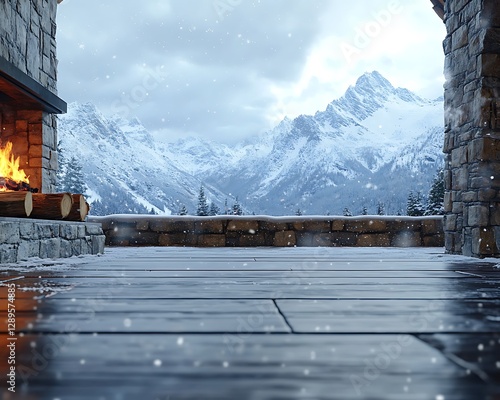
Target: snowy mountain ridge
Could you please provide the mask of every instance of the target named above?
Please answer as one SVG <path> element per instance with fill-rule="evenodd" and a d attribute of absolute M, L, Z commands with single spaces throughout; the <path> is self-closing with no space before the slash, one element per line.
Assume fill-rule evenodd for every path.
<path fill-rule="evenodd" d="M 208 198 L 222 208 L 226 197 L 230 202 L 237 195 L 246 212 L 278 215 L 293 214 L 299 208 L 308 214 L 340 213 L 346 206 L 356 212 L 363 207 L 374 208 L 378 202 L 385 202 L 387 212 L 396 212 L 403 207 L 409 190 L 427 190 L 436 170 L 442 165 L 443 100 L 434 101 L 423 99 L 406 89 L 395 88 L 378 71 L 362 75 L 354 85 L 348 88 L 344 96 L 328 104 L 325 110 L 311 115 L 301 115 L 294 119 L 286 118 L 273 129 L 233 147 L 198 138 L 185 138 L 169 145 L 156 141 L 137 119 L 127 121 L 117 117 L 106 118 L 91 104 L 71 104 L 68 113 L 60 118 L 60 135 L 64 152 L 75 151 L 82 160 L 91 160 L 83 166 L 91 197 L 102 200 L 95 210 L 100 213 L 117 212 L 144 212 L 152 209 L 159 213 L 177 213 L 180 204 L 185 204 L 190 212 L 194 213 L 200 184 L 205 186 Z"/>

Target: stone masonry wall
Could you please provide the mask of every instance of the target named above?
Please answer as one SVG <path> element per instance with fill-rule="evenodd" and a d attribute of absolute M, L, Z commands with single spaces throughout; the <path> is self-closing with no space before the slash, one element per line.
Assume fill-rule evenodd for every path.
<path fill-rule="evenodd" d="M 445 177 L 445 238 L 447 252 L 479 257 L 488 256 L 500 256 L 500 10 L 497 0 L 454 0 L 446 2 L 446 12 L 445 21 L 448 33 L 444 42 L 446 83 L 445 84 L 445 139 L 444 150 L 446 154 Z"/>
<path fill-rule="evenodd" d="M 56 27 L 57 0 L 1 0 L 0 5 L 0 55 L 43 86 L 56 94 L 57 88 Z"/>
<path fill-rule="evenodd" d="M 57 0 L 1 0 L 0 5 L 0 55 L 45 88 L 57 95 L 56 23 Z M 25 110 L 21 111 L 11 110 L 4 107 L 0 111 L 0 142 L 12 141 L 14 155 L 20 156 L 21 166 L 30 177 L 30 185 L 39 189 L 44 193 L 50 193 L 55 192 L 57 164 L 57 120 L 55 116 L 46 112 Z"/>
<path fill-rule="evenodd" d="M 100 224 L 37 220 L 9 218 L 0 218 L 0 263 L 16 263 L 32 257 L 45 258 L 65 258 L 75 256 L 91 254 L 102 254 L 104 250 L 105 238 Z"/>
<path fill-rule="evenodd" d="M 300 246 L 309 247 L 319 246 L 398 247 L 444 247 L 442 217 L 374 217 L 316 218 L 298 217 L 294 218 L 250 217 L 172 217 L 150 216 L 108 216 L 106 217 L 90 217 L 90 221 L 102 223 L 107 245 L 114 246 L 150 246 L 247 247 L 265 246 L 288 247 Z"/>

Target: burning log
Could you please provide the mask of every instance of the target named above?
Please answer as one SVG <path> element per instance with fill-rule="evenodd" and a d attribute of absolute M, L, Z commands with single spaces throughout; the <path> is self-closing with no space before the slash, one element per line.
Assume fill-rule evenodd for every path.
<path fill-rule="evenodd" d="M 85 221 L 86 218 L 90 210 L 90 207 L 86 201 L 85 197 L 80 194 L 72 194 L 73 202 L 71 210 L 69 214 L 65 219 L 72 221 Z"/>
<path fill-rule="evenodd" d="M 56 220 L 60 220 L 66 218 L 70 213 L 73 206 L 73 199 L 72 195 L 68 193 L 46 194 L 37 194 L 33 194 L 33 210 L 30 217 L 34 218 Z"/>
<path fill-rule="evenodd" d="M 13 180 L 8 178 L 0 177 L 0 191 L 29 191 L 34 193 L 38 193 L 38 189 L 31 188 L 29 184 L 25 182 L 17 182 Z"/>
<path fill-rule="evenodd" d="M 32 214 L 33 208 L 33 196 L 31 192 L 23 191 L 16 192 L 0 192 L 0 216 L 5 217 L 28 217 Z"/>

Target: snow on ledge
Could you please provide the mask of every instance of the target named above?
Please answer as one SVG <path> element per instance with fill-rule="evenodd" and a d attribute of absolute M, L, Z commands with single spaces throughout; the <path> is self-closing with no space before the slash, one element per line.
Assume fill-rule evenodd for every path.
<path fill-rule="evenodd" d="M 242 216 L 234 215 L 202 216 L 191 216 L 193 215 L 179 216 L 151 215 L 147 214 L 112 214 L 105 216 L 88 216 L 89 222 L 100 222 L 110 220 L 114 220 L 122 222 L 135 222 L 143 220 L 183 221 L 190 222 L 204 220 L 230 220 L 253 221 L 280 222 L 287 223 L 311 221 L 332 221 L 336 220 L 357 221 L 370 221 L 374 220 L 387 221 L 391 221 L 414 222 L 419 221 L 442 220 L 444 216 L 420 216 L 416 217 L 404 216 L 372 215 L 350 216 L 328 216 L 322 215 L 300 216 L 280 216 L 258 215 L 246 215 Z"/>

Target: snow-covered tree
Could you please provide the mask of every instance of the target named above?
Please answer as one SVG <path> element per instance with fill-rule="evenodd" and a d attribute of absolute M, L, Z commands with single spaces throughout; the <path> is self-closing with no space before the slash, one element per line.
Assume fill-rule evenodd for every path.
<path fill-rule="evenodd" d="M 211 202 L 209 210 L 209 215 L 211 216 L 215 216 L 220 214 L 220 208 L 213 202 Z"/>
<path fill-rule="evenodd" d="M 230 215 L 230 210 L 231 212 L 230 208 L 229 210 L 228 201 L 226 197 L 224 204 L 224 214 L 226 215 Z"/>
<path fill-rule="evenodd" d="M 368 215 L 368 211 L 366 206 L 365 206 L 362 208 L 361 215 Z"/>
<path fill-rule="evenodd" d="M 429 191 L 427 208 L 424 215 L 444 215 L 444 195 L 445 191 L 444 184 L 444 171 L 440 170 L 437 174 Z"/>
<path fill-rule="evenodd" d="M 56 188 L 58 192 L 68 192 L 76 194 L 82 194 L 86 192 L 87 188 L 84 178 L 81 165 L 77 158 L 72 157 L 68 160 L 64 154 L 61 141 L 59 141 L 57 146 L 58 156 L 58 162 L 57 181 Z"/>
<path fill-rule="evenodd" d="M 346 207 L 347 208 L 344 208 L 343 212 L 343 216 L 352 216 L 352 214 L 350 210 Z"/>
<path fill-rule="evenodd" d="M 179 209 L 178 215 L 182 216 L 184 215 L 188 215 L 188 211 L 185 205 L 183 204 L 182 204 Z"/>
<path fill-rule="evenodd" d="M 208 216 L 209 214 L 209 208 L 205 194 L 204 187 L 202 186 L 201 185 L 198 197 L 197 216 Z"/>
<path fill-rule="evenodd" d="M 377 209 L 377 215 L 385 215 L 385 206 L 383 202 L 378 202 Z"/>
<path fill-rule="evenodd" d="M 298 216 L 302 216 L 303 214 L 300 208 L 299 207 L 296 211 L 295 215 Z"/>
<path fill-rule="evenodd" d="M 422 196 L 420 192 L 413 193 L 413 191 L 410 191 L 407 201 L 407 215 L 410 216 L 423 216 L 425 212 L 425 208 L 422 200 Z"/>
<path fill-rule="evenodd" d="M 59 192 L 64 192 L 65 190 L 65 182 L 67 166 L 66 165 L 66 161 L 62 148 L 62 143 L 63 142 L 59 141 L 57 146 L 58 158 L 57 182 L 56 186 L 56 190 Z"/>
<path fill-rule="evenodd" d="M 149 210 L 145 207 L 139 204 L 133 202 L 130 198 L 126 198 L 119 196 L 115 194 L 111 194 L 109 199 L 104 202 L 97 200 L 91 203 L 90 212 L 91 215 L 97 215 L 101 216 L 106 215 L 121 213 L 122 214 L 148 214 Z"/>
<path fill-rule="evenodd" d="M 76 194 L 80 194 L 84 193 L 87 189 L 84 179 L 81 165 L 75 157 L 71 157 L 65 166 L 65 173 L 61 183 L 59 187 L 62 191 L 71 193 Z"/>
<path fill-rule="evenodd" d="M 239 205 L 238 197 L 235 198 L 235 202 L 233 205 L 232 210 L 232 214 L 235 215 L 242 215 L 243 213 L 242 209 L 240 203 Z"/>

